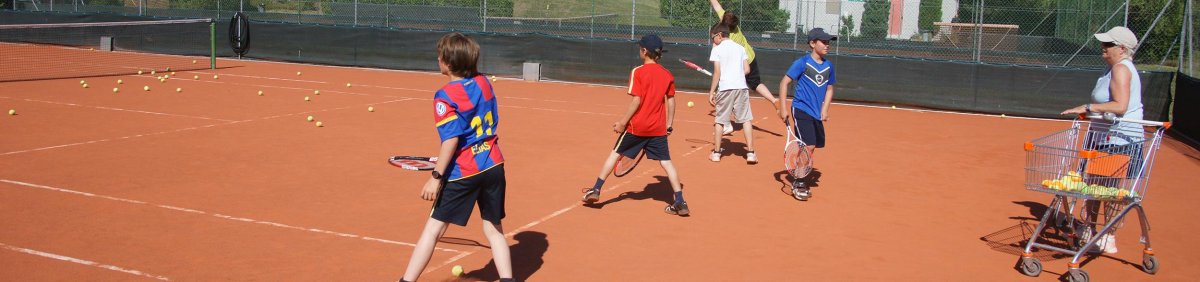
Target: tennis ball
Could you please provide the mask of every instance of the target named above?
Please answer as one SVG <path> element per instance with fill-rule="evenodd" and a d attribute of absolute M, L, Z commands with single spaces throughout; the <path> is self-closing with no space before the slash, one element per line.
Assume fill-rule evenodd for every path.
<path fill-rule="evenodd" d="M 218 75 L 214 75 L 213 78 L 214 79 L 219 79 L 219 76 Z"/>
<path fill-rule="evenodd" d="M 323 123 L 319 121 L 318 120 L 315 124 L 316 127 L 323 127 Z"/>
<path fill-rule="evenodd" d="M 84 88 L 88 88 L 89 87 L 88 84 L 84 83 L 86 84 L 82 84 L 83 89 Z"/>
<path fill-rule="evenodd" d="M 897 108 L 894 104 L 893 106 L 892 104 L 891 109 L 896 109 Z"/>
<path fill-rule="evenodd" d="M 192 60 L 192 64 L 196 64 L 198 62 L 196 60 Z"/>
<path fill-rule="evenodd" d="M 258 96 L 263 96 L 264 92 L 263 94 L 263 91 L 259 90 L 257 93 Z"/>
<path fill-rule="evenodd" d="M 347 83 L 346 86 L 348 88 L 352 86 L 352 84 L 351 83 Z"/>
<path fill-rule="evenodd" d="M 150 87 L 149 86 L 145 86 L 143 87 L 144 91 L 149 91 L 150 89 Z"/>
<path fill-rule="evenodd" d="M 307 121 L 312 122 L 314 119 L 314 117 L 310 115 L 310 116 L 307 117 Z"/>
<path fill-rule="evenodd" d="M 296 73 L 297 76 L 301 76 L 302 74 L 302 72 L 298 71 Z"/>
<path fill-rule="evenodd" d="M 457 277 L 462 275 L 463 273 L 463 269 L 461 265 L 455 265 L 452 269 L 451 271 L 453 275 Z"/>
<path fill-rule="evenodd" d="M 176 72 L 171 72 L 170 75 L 176 75 Z"/>
<path fill-rule="evenodd" d="M 369 106 L 368 108 L 368 112 L 373 112 L 374 110 L 373 106 Z"/>
<path fill-rule="evenodd" d="M 310 101 L 310 97 L 309 96 L 305 96 L 304 99 L 306 101 Z"/>
<path fill-rule="evenodd" d="M 182 90 L 181 88 L 177 88 L 176 91 L 176 92 L 180 92 L 181 94 Z"/>
<path fill-rule="evenodd" d="M 170 77 L 170 75 L 164 75 L 164 77 L 163 75 L 164 79 L 169 79 Z"/>
<path fill-rule="evenodd" d="M 136 73 L 139 75 L 142 75 L 143 73 L 144 72 L 140 70 Z"/>
<path fill-rule="evenodd" d="M 314 93 L 316 95 L 320 95 L 320 91 L 318 90 L 314 90 L 313 94 Z"/>
<path fill-rule="evenodd" d="M 86 81 L 82 80 L 80 82 L 81 85 L 86 83 Z"/>
<path fill-rule="evenodd" d="M 689 107 L 694 107 L 694 102 L 690 101 L 687 104 L 688 107 L 691 108 Z"/>
<path fill-rule="evenodd" d="M 157 72 L 153 70 L 151 71 L 150 72 L 151 75 L 155 75 L 156 73 Z"/>
<path fill-rule="evenodd" d="M 1000 117 L 1002 118 L 1006 118 L 1006 115 L 1005 114 L 1001 114 Z"/>
<path fill-rule="evenodd" d="M 112 90 L 113 93 L 118 93 L 119 91 L 119 89 L 114 87 Z"/>
<path fill-rule="evenodd" d="M 493 82 L 497 81 L 497 80 L 496 76 L 493 75 L 491 76 L 490 77 Z"/>
<path fill-rule="evenodd" d="M 170 69 L 172 68 L 168 67 L 164 69 L 166 70 L 165 71 L 169 72 L 172 70 Z"/>
<path fill-rule="evenodd" d="M 119 79 L 117 82 L 117 84 L 123 84 L 123 80 Z"/>
<path fill-rule="evenodd" d="M 10 109 L 8 112 L 9 115 L 16 115 L 16 113 L 15 109 Z"/>
<path fill-rule="evenodd" d="M 199 79 L 198 75 L 194 75 L 194 80 L 198 80 Z"/>

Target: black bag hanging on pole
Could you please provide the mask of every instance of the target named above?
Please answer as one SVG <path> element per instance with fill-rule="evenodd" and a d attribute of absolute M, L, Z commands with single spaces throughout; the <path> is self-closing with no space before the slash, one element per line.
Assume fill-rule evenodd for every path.
<path fill-rule="evenodd" d="M 233 51 L 238 55 L 239 59 L 243 57 L 249 49 L 250 41 L 250 30 L 248 18 L 243 12 L 237 12 L 231 19 L 229 27 L 229 33 L 230 45 Z"/>

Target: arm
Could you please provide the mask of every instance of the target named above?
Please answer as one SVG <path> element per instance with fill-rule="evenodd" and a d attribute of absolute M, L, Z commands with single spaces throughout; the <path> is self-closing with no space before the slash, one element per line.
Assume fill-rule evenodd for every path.
<path fill-rule="evenodd" d="M 715 11 L 722 11 L 724 10 L 720 3 L 719 4 L 718 0 L 710 0 L 710 3 Z"/>
<path fill-rule="evenodd" d="M 667 115 L 666 124 L 668 129 L 671 129 L 673 126 L 673 119 L 675 111 L 675 101 L 674 97 L 667 96 L 666 100 L 667 108 Z M 668 135 L 670 135 L 672 131 L 668 130 Z"/>
<path fill-rule="evenodd" d="M 829 85 L 825 94 L 825 98 L 823 102 L 822 108 L 821 119 L 823 121 L 827 121 L 829 117 L 828 111 L 831 104 L 832 99 L 834 92 L 834 85 Z"/>
<path fill-rule="evenodd" d="M 749 74 L 751 69 L 750 66 L 750 62 L 747 58 L 746 60 L 743 60 L 743 76 L 747 75 Z"/>
<path fill-rule="evenodd" d="M 457 148 L 459 138 L 451 138 L 442 142 L 439 150 L 438 159 L 435 165 L 435 170 L 446 177 L 446 170 L 448 167 Z M 435 179 L 431 177 L 424 186 L 421 192 L 421 198 L 428 201 L 434 200 L 443 180 Z"/>
<path fill-rule="evenodd" d="M 709 92 L 709 100 L 710 104 L 715 106 L 716 102 L 715 99 L 715 95 L 717 90 L 719 79 L 721 75 L 722 70 L 721 70 L 719 62 L 715 61 L 713 63 L 714 66 L 713 75 L 711 80 L 711 84 Z"/>
<path fill-rule="evenodd" d="M 788 117 L 790 113 L 789 107 L 785 107 L 786 103 L 786 98 L 787 88 L 792 81 L 791 77 L 784 75 L 781 80 L 779 86 L 779 95 L 778 99 L 780 113 L 779 114 L 782 119 L 786 122 L 788 122 Z"/>
<path fill-rule="evenodd" d="M 1122 116 L 1127 110 L 1130 97 L 1130 86 L 1132 73 L 1128 68 L 1120 64 L 1112 68 L 1112 78 L 1109 89 L 1112 101 L 1103 103 L 1082 105 L 1064 111 L 1060 114 L 1085 114 L 1089 105 L 1091 112 L 1098 113 L 1114 113 Z"/>
<path fill-rule="evenodd" d="M 613 130 L 618 133 L 624 132 L 627 125 L 633 114 L 636 112 L 640 105 L 641 101 L 641 96 L 634 96 L 630 105 L 626 112 L 622 116 L 620 120 L 613 124 Z"/>

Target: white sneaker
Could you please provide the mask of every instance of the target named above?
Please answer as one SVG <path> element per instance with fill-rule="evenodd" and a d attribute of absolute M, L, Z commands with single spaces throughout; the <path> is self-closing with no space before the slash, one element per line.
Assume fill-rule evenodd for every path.
<path fill-rule="evenodd" d="M 746 156 L 747 163 L 750 164 L 757 164 L 758 162 L 758 160 L 755 153 L 753 152 L 748 152 Z"/>
<path fill-rule="evenodd" d="M 723 130 L 722 135 L 729 135 L 733 132 L 733 128 L 732 125 L 723 125 Z"/>
<path fill-rule="evenodd" d="M 712 151 L 710 156 L 710 160 L 714 162 L 719 162 L 721 157 L 721 152 L 717 151 Z"/>

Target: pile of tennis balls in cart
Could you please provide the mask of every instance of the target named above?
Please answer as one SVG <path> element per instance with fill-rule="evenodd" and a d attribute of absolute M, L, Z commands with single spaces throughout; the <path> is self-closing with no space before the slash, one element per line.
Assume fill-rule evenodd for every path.
<path fill-rule="evenodd" d="M 1135 198 L 1139 196 L 1134 192 L 1130 192 L 1129 190 L 1095 184 L 1090 184 L 1084 183 L 1082 177 L 1076 172 L 1069 172 L 1060 179 L 1044 180 L 1041 183 L 1042 186 L 1049 189 L 1076 193 L 1098 197 L 1102 197 L 1123 198 L 1128 197 Z"/>

